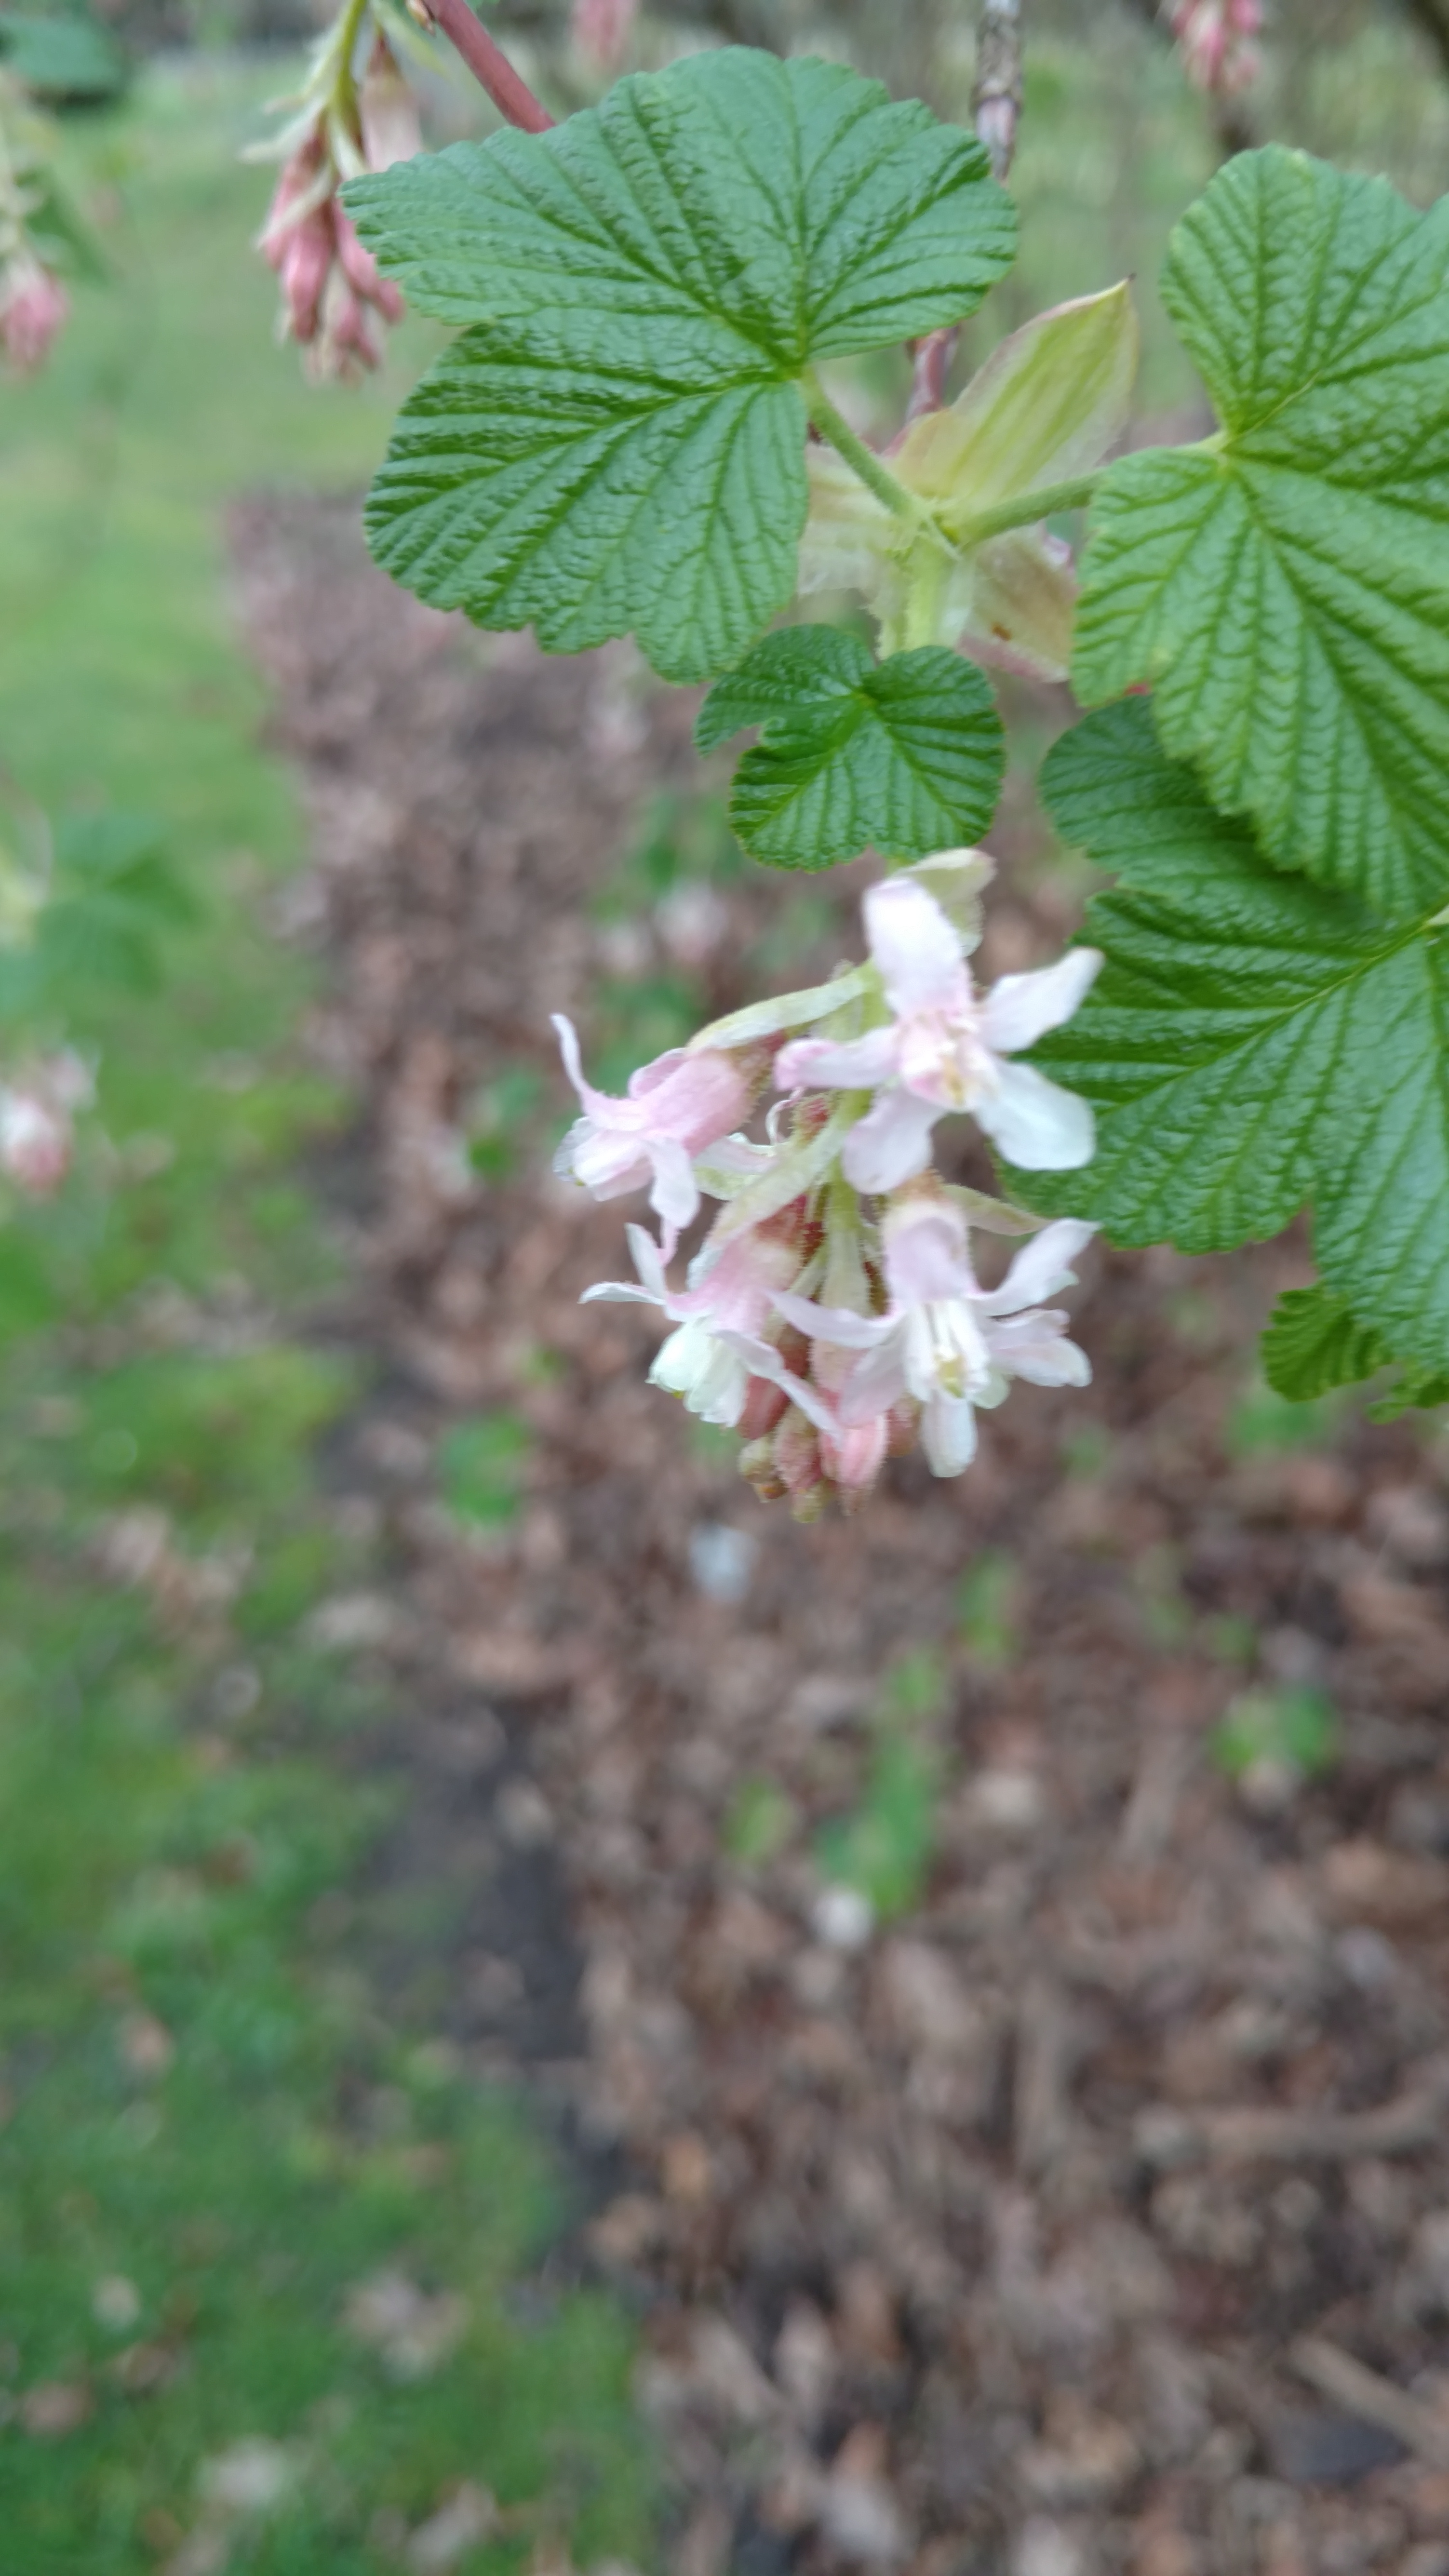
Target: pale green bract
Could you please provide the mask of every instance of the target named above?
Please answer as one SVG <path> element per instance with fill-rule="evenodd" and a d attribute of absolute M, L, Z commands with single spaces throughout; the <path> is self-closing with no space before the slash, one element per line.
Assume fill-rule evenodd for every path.
<path fill-rule="evenodd" d="M 708 752 L 745 726 L 761 726 L 761 741 L 738 765 L 729 816 L 742 845 L 756 858 L 782 868 L 819 869 L 850 859 L 870 846 L 891 857 L 916 858 L 979 840 L 994 814 L 1004 769 L 1004 734 L 989 686 L 978 669 L 939 647 L 891 655 L 877 666 L 861 641 L 834 627 L 803 626 L 768 636 L 712 691 L 696 725 L 696 743 Z"/>
<path fill-rule="evenodd" d="M 600 105 L 537 137 L 509 131 L 354 182 L 345 195 L 362 237 L 418 310 L 469 327 L 409 398 L 369 503 L 368 530 L 378 562 L 426 600 L 498 629 L 533 625 L 546 649 L 572 652 L 632 630 L 662 676 L 690 680 L 726 668 L 791 597 L 806 506 L 802 372 L 810 364 L 923 333 L 967 315 L 1012 261 L 1016 218 L 975 140 L 839 66 L 726 49 L 621 82 Z"/>
<path fill-rule="evenodd" d="M 1029 1203 L 1092 1218 L 1122 1244 L 1170 1241 L 1189 1252 L 1226 1249 L 1279 1232 L 1306 1203 L 1313 1209 L 1315 1247 L 1326 1282 L 1401 1360 L 1449 1369 L 1449 924 L 1386 919 L 1355 898 L 1276 874 L 1264 864 L 1247 826 L 1216 814 L 1189 771 L 1170 762 L 1154 739 L 1148 707 L 1136 701 L 1090 718 L 1056 747 L 1047 764 L 1044 790 L 1062 832 L 1119 876 L 1116 890 L 1093 901 L 1087 930 L 1108 963 L 1077 1018 L 1035 1050 L 1042 1069 L 1091 1100 L 1098 1116 L 1098 1155 L 1085 1171 L 1048 1182 L 1018 1174 L 1013 1186 Z"/>
<path fill-rule="evenodd" d="M 1140 453 L 1113 466 L 1096 501 L 1072 673 L 1079 697 L 1093 705 L 1151 679 L 1158 730 L 1169 751 L 1195 760 L 1216 804 L 1252 817 L 1273 860 L 1359 894 L 1387 914 L 1443 903 L 1449 884 L 1449 219 L 1443 207 L 1421 218 L 1382 180 L 1352 176 L 1276 147 L 1234 159 L 1177 228 L 1162 282 L 1163 299 L 1209 386 L 1223 430 L 1206 448 Z"/>

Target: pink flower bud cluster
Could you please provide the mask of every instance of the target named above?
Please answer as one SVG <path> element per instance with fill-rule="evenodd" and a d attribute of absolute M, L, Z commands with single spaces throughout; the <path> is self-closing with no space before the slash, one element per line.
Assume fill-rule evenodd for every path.
<path fill-rule="evenodd" d="M 89 1070 L 74 1053 L 66 1049 L 17 1073 L 10 1082 L 0 1082 L 0 1171 L 29 1198 L 52 1196 L 66 1176 L 73 1154 L 75 1113 L 90 1102 L 94 1091 Z"/>
<path fill-rule="evenodd" d="M 383 352 L 379 325 L 399 323 L 406 309 L 397 287 L 382 277 L 339 199 L 345 179 L 411 157 L 422 147 L 417 105 L 383 33 L 377 32 L 365 76 L 354 100 L 348 68 L 331 44 L 325 42 L 305 100 L 302 122 L 288 130 L 288 149 L 258 246 L 279 278 L 281 332 L 308 352 L 312 373 L 324 379 L 353 377 L 380 364 Z"/>
<path fill-rule="evenodd" d="M 1177 0 L 1170 21 L 1188 79 L 1209 94 L 1230 95 L 1245 91 L 1257 77 L 1261 59 L 1257 42 L 1263 27 L 1261 0 Z"/>
<path fill-rule="evenodd" d="M 0 355 L 12 369 L 26 374 L 40 368 L 69 316 L 70 302 L 47 247 L 30 227 L 46 192 L 44 129 L 32 114 L 26 91 L 12 77 L 0 70 Z"/>
<path fill-rule="evenodd" d="M 704 1420 L 740 1431 L 743 1471 L 763 1499 L 787 1498 L 797 1518 L 814 1519 L 833 1497 L 850 1511 L 869 1498 L 887 1458 L 921 1444 L 935 1474 L 958 1476 L 975 1455 L 977 1411 L 1000 1403 L 1013 1379 L 1080 1386 L 1090 1375 L 1084 1355 L 1066 1338 L 1067 1314 L 1039 1303 L 1068 1284 L 1091 1227 L 1061 1222 L 1036 1233 L 1019 1212 L 947 1187 L 932 1167 L 933 1128 L 946 1112 L 967 1111 L 1009 1157 L 1030 1169 L 1069 1169 L 1089 1161 L 1095 1138 L 1087 1105 L 1012 1056 L 1076 1009 L 1101 963 L 1093 950 L 1072 950 L 1053 967 L 978 992 L 965 960 L 976 929 L 974 897 L 990 866 L 976 853 L 949 852 L 889 879 L 865 897 L 870 960 L 821 987 L 742 1011 L 635 1074 L 623 1100 L 595 1091 L 584 1078 L 573 1026 L 555 1021 L 582 1113 L 560 1147 L 556 1167 L 605 1200 L 647 1187 L 661 1236 L 629 1226 L 636 1281 L 600 1283 L 586 1297 L 652 1304 L 673 1327 L 649 1374 Z M 972 1256 L 971 1228 L 1031 1235 L 997 1287 L 980 1284 Z M 722 1203 L 679 1287 L 669 1280 L 681 1236 L 707 1197 Z M 742 1131 L 769 1085 L 779 1094 L 760 1142 Z"/>
<path fill-rule="evenodd" d="M 28 250 L 23 249 L 0 270 L 0 349 L 13 367 L 22 372 L 36 371 L 44 362 L 69 316 L 70 300 L 60 280 Z"/>

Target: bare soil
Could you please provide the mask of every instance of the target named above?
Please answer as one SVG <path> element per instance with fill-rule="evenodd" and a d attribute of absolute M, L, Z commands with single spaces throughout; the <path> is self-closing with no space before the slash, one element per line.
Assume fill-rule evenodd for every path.
<path fill-rule="evenodd" d="M 875 2569 L 932 2576 L 1449 2576 L 1449 1453 L 1432 1423 L 1373 1427 L 1354 1406 L 1314 1448 L 1257 1447 L 1232 1428 L 1272 1293 L 1309 1275 L 1301 1241 L 1219 1262 L 1092 1252 L 1073 1308 L 1096 1375 L 1088 1394 L 1015 1391 L 958 1485 L 901 1462 L 866 1515 L 805 1527 L 764 1508 L 644 1374 L 654 1335 L 632 1311 L 579 1307 L 583 1286 L 626 1269 L 620 1218 L 551 1179 L 542 1147 L 501 1185 L 469 1177 L 458 1146 L 469 1099 L 507 1066 L 536 1064 L 563 1114 L 548 1012 L 588 1014 L 619 937 L 591 908 L 650 791 L 696 779 L 685 699 L 651 694 L 622 650 L 563 664 L 425 612 L 367 566 L 353 504 L 257 503 L 235 528 L 245 614 L 312 812 L 314 868 L 287 896 L 283 932 L 323 949 L 327 992 L 311 1038 L 359 1104 L 336 1220 L 350 1252 L 349 1328 L 377 1353 L 379 1393 L 350 1433 L 342 1473 L 386 1512 L 398 1579 L 383 1656 L 422 1715 L 397 1749 L 416 1779 L 405 1866 L 467 1888 L 469 1931 L 442 1980 L 438 2009 L 481 2073 L 530 2067 L 604 2159 L 588 2259 L 642 2304 L 642 2394 L 671 2470 L 677 2576 Z M 925 1645 L 941 1656 L 937 1843 L 918 1904 L 853 1951 L 820 1937 L 814 1831 L 858 1803 L 892 1666 Z M 526 1510 L 503 1539 L 471 1540 L 437 1502 L 433 1444 L 452 1419 L 502 1404 L 535 1433 Z M 1238 1693 L 1317 1686 L 1340 1713 L 1339 1760 L 1314 1783 L 1225 1777 L 1208 1739 Z M 993 967 L 1053 953 L 1068 920 L 1021 791 L 1002 828 Z M 736 959 L 776 921 L 790 889 L 753 870 L 731 885 L 706 970 L 716 1008 L 743 997 Z M 987 1549 L 1008 1560 L 1002 1638 L 962 1632 L 961 1581 Z M 772 1858 L 733 1859 L 742 1787 L 767 1780 L 789 1800 Z M 854 948 L 859 868 L 830 883 L 837 913 L 792 983 Z M 666 967 L 670 922 L 640 935 Z"/>

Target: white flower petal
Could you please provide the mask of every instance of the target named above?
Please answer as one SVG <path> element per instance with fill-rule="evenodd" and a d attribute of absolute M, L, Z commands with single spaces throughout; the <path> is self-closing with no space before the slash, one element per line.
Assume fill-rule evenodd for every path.
<path fill-rule="evenodd" d="M 649 1372 L 650 1382 L 680 1396 L 692 1414 L 719 1427 L 731 1428 L 738 1424 L 747 1392 L 748 1372 L 745 1362 L 723 1337 L 711 1334 L 701 1322 L 685 1322 L 662 1345 Z"/>
<path fill-rule="evenodd" d="M 1072 948 L 1050 968 L 1003 977 L 986 996 L 982 1008 L 982 1030 L 987 1044 L 997 1054 L 1013 1054 L 1029 1047 L 1042 1035 L 1072 1018 L 1103 965 L 1102 953 L 1090 948 Z"/>
<path fill-rule="evenodd" d="M 644 1292 L 656 1302 L 663 1304 L 668 1295 L 666 1271 L 659 1247 L 645 1227 L 631 1223 L 626 1228 L 626 1235 L 636 1272 Z"/>
<path fill-rule="evenodd" d="M 973 1402 L 969 1399 L 949 1397 L 938 1392 L 926 1404 L 922 1420 L 922 1443 L 933 1473 L 942 1478 L 959 1476 L 970 1465 L 976 1453 L 977 1441 Z"/>
<path fill-rule="evenodd" d="M 643 1287 L 629 1282 L 600 1282 L 589 1286 L 581 1295 L 580 1302 L 630 1302 L 659 1307 L 664 1301 Z"/>
<path fill-rule="evenodd" d="M 794 1041 L 781 1050 L 773 1069 L 777 1089 L 792 1091 L 816 1088 L 872 1089 L 890 1079 L 895 1067 L 895 1031 L 887 1025 L 853 1040 L 806 1039 Z"/>
<path fill-rule="evenodd" d="M 967 1230 L 953 1208 L 909 1203 L 888 1215 L 885 1225 L 886 1269 L 893 1303 L 905 1307 L 972 1296 L 977 1286 L 969 1263 Z"/>
<path fill-rule="evenodd" d="M 870 889 L 865 896 L 863 910 L 869 947 L 896 1015 L 951 1006 L 962 1000 L 965 980 L 959 940 L 946 914 L 925 887 L 910 875 L 900 875 Z"/>
<path fill-rule="evenodd" d="M 1071 1264 L 1097 1231 L 1093 1226 L 1079 1221 L 1065 1220 L 1050 1225 L 1017 1254 L 1001 1284 L 980 1299 L 985 1312 L 994 1316 L 1010 1315 L 1039 1304 L 1076 1280 Z"/>
<path fill-rule="evenodd" d="M 893 1329 L 888 1318 L 868 1316 L 845 1309 L 817 1304 L 792 1292 L 776 1292 L 774 1304 L 787 1320 L 810 1339 L 824 1341 L 838 1347 L 862 1350 L 874 1349 Z"/>
<path fill-rule="evenodd" d="M 1080 1168 L 1091 1160 L 1095 1146 L 1094 1118 L 1089 1103 L 1056 1085 L 1030 1066 L 1002 1063 L 997 1092 L 973 1106 L 977 1122 L 1010 1160 L 1029 1170 L 1064 1170 Z"/>
<path fill-rule="evenodd" d="M 672 1138 L 650 1138 L 646 1143 L 653 1174 L 650 1202 L 666 1229 L 674 1233 L 691 1223 L 699 1208 L 699 1192 L 695 1181 L 691 1157 L 683 1144 Z"/>
<path fill-rule="evenodd" d="M 924 1170 L 930 1161 L 932 1129 L 943 1112 L 939 1104 L 926 1100 L 898 1085 L 881 1093 L 867 1115 L 851 1128 L 841 1159 L 845 1175 L 858 1190 L 881 1194 L 897 1187 Z"/>
<path fill-rule="evenodd" d="M 1042 1386 L 1084 1386 L 1091 1382 L 1091 1367 L 1085 1353 L 1067 1338 L 1069 1318 L 1062 1312 L 1034 1311 L 991 1327 L 990 1344 L 993 1362 L 1011 1375 Z"/>

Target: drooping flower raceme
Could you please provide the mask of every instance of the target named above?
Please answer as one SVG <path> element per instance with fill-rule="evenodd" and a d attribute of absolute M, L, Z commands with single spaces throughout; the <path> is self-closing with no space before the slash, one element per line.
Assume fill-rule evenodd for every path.
<path fill-rule="evenodd" d="M 397 324 L 405 310 L 400 292 L 380 274 L 337 194 L 346 180 L 414 156 L 422 145 L 417 103 L 381 26 L 375 27 L 364 77 L 356 80 L 353 57 L 359 42 L 355 14 L 346 10 L 316 47 L 307 80 L 296 98 L 283 102 L 297 111 L 273 142 L 254 148 L 251 158 L 282 159 L 283 166 L 258 246 L 278 277 L 281 290 L 278 331 L 307 350 L 312 372 L 320 378 L 347 377 L 378 366 L 382 353 L 377 324 Z"/>
<path fill-rule="evenodd" d="M 970 1254 L 970 1229 L 1032 1235 L 1037 1221 L 1000 1201 L 946 1189 L 928 1170 L 936 1122 L 963 1109 L 1024 1168 L 1067 1169 L 1090 1158 L 1093 1126 L 1085 1105 L 1012 1057 L 1075 1009 L 1101 962 L 1087 949 L 978 993 L 966 961 L 980 934 L 976 897 L 991 868 L 982 854 L 955 850 L 892 876 L 865 897 L 870 960 L 814 988 L 746 1007 L 635 1074 L 621 1099 L 587 1084 L 572 1023 L 554 1021 L 583 1113 L 561 1145 L 556 1165 L 603 1199 L 647 1190 L 662 1236 L 628 1228 L 638 1281 L 601 1283 L 586 1296 L 653 1305 L 673 1327 L 649 1374 L 706 1421 L 740 1430 L 743 1470 L 763 1498 L 787 1497 L 797 1518 L 814 1518 L 833 1497 L 852 1510 L 868 1497 L 887 1457 L 922 1441 L 937 1474 L 960 1474 L 975 1451 L 975 1410 L 999 1403 L 1015 1377 L 1054 1387 L 1087 1383 L 1087 1360 L 1066 1337 L 1066 1315 L 1040 1303 L 1066 1285 L 1090 1227 L 1051 1225 L 1020 1252 L 1000 1287 L 982 1288 Z M 679 1236 L 708 1197 L 721 1203 L 681 1287 L 669 1282 Z M 773 1073 L 778 1099 L 761 1142 L 740 1132 Z"/>

